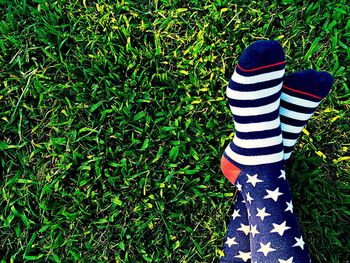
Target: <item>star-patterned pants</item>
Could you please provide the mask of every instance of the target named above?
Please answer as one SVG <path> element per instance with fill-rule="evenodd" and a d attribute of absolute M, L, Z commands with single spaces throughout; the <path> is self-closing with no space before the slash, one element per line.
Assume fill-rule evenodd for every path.
<path fill-rule="evenodd" d="M 224 250 L 225 257 L 220 260 L 221 263 L 232 262 L 250 262 L 251 255 L 250 250 L 250 245 L 249 236 L 250 230 L 247 211 L 246 205 L 242 195 L 239 191 L 236 196 L 235 208 L 231 216 L 227 232 L 227 239 L 225 243 Z"/>
<path fill-rule="evenodd" d="M 301 234 L 296 217 L 293 211 L 292 198 L 290 188 L 285 176 L 285 171 L 278 166 L 267 169 L 257 169 L 251 168 L 243 172 L 238 176 L 237 187 L 240 191 L 238 194 L 236 207 L 232 215 L 224 250 L 226 256 L 221 259 L 221 262 L 256 262 L 297 263 L 310 262 L 309 255 Z"/>

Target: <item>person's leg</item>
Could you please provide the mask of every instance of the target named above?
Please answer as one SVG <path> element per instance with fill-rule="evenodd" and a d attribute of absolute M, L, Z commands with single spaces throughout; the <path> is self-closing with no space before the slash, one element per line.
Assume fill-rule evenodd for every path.
<path fill-rule="evenodd" d="M 285 208 L 286 203 L 290 203 L 290 192 L 288 184 L 284 177 L 283 162 L 283 153 L 282 134 L 279 119 L 279 103 L 280 91 L 284 69 L 284 52 L 278 43 L 273 41 L 259 41 L 252 44 L 241 56 L 237 67 L 229 86 L 235 99 L 229 101 L 231 110 L 234 116 L 236 131 L 235 139 L 226 149 L 222 159 L 223 174 L 234 184 L 237 179 L 242 186 L 242 193 L 251 216 L 249 219 L 250 223 L 251 249 L 253 261 L 266 262 L 281 260 L 288 260 L 293 257 L 306 263 L 309 259 L 306 249 L 300 247 L 301 251 L 297 251 L 298 243 L 292 244 L 297 237 L 300 246 L 302 239 L 294 214 Z M 245 263 L 249 258 L 241 258 Z M 238 262 L 233 258 L 231 262 Z M 284 234 L 288 230 L 288 235 Z M 285 259 L 287 255 L 292 255 Z"/>
<path fill-rule="evenodd" d="M 287 160 L 291 155 L 294 146 L 301 133 L 302 130 L 315 111 L 320 102 L 329 92 L 332 86 L 333 78 L 328 72 L 320 72 L 310 69 L 298 72 L 285 76 L 281 96 L 280 115 L 284 149 L 284 159 Z"/>
<path fill-rule="evenodd" d="M 236 197 L 235 207 L 230 219 L 227 231 L 226 238 L 224 246 L 224 252 L 225 256 L 220 259 L 220 263 L 231 262 L 250 262 L 250 253 L 249 230 L 249 224 L 247 210 L 243 197 L 238 191 Z"/>
<path fill-rule="evenodd" d="M 250 236 L 252 255 L 252 259 L 258 262 L 273 261 L 282 263 L 291 262 L 307 262 L 311 261 L 308 255 L 305 243 L 300 232 L 297 220 L 293 213 L 292 195 L 286 179 L 284 171 L 281 170 L 280 176 L 275 181 L 269 180 L 266 186 L 266 193 L 262 195 L 264 200 L 259 200 L 253 205 L 247 202 L 247 209 L 252 210 L 252 207 L 257 207 L 257 212 L 256 217 L 249 218 L 251 229 L 254 224 L 258 229 L 260 223 L 262 226 L 261 235 L 254 236 L 252 230 Z M 306 70 L 289 75 L 285 77 L 281 97 L 281 104 L 280 109 L 281 123 L 284 151 L 284 159 L 286 160 L 290 157 L 293 147 L 303 128 L 314 112 L 319 103 L 330 91 L 333 81 L 332 76 L 326 72 L 317 72 L 313 70 Z M 242 191 L 253 191 L 250 185 L 244 184 L 248 188 Z M 258 209 L 259 205 L 263 209 Z M 276 243 L 276 247 L 272 246 Z"/>
<path fill-rule="evenodd" d="M 226 92 L 231 110 L 234 114 L 235 120 L 236 135 L 233 142 L 227 148 L 224 155 L 231 156 L 226 158 L 223 156 L 221 165 L 224 175 L 229 179 L 231 183 L 235 183 L 238 175 L 241 171 L 239 167 L 233 167 L 231 162 L 226 160 L 228 160 L 233 154 L 244 160 L 238 160 L 245 165 L 247 160 L 249 165 L 260 164 L 264 164 L 272 162 L 280 162 L 282 165 L 283 155 L 283 149 L 278 110 L 279 104 L 279 99 L 284 71 L 285 58 L 284 53 L 279 44 L 273 41 L 258 41 L 246 49 L 240 58 L 239 62 L 230 82 Z M 240 235 L 236 242 L 240 245 L 234 246 L 225 246 L 224 250 L 225 254 L 224 258 L 225 262 L 250 262 L 250 255 L 248 249 L 240 249 L 249 247 L 249 239 L 248 235 Z M 232 234 L 235 231 L 251 229 L 246 223 L 248 220 L 248 214 L 242 197 L 239 193 L 237 207 L 241 208 L 241 215 L 230 222 L 228 232 Z M 254 145 L 258 140 L 263 144 L 259 146 Z M 231 150 L 231 145 L 235 150 Z M 265 150 L 270 151 L 265 154 Z M 276 48 L 279 52 L 275 53 Z M 255 156 L 256 153 L 261 156 Z M 244 107 L 243 111 L 240 107 Z"/>
<path fill-rule="evenodd" d="M 281 95 L 280 112 L 282 134 L 284 150 L 284 159 L 287 160 L 291 155 L 294 146 L 301 133 L 302 128 L 307 124 L 308 119 L 312 116 L 320 102 L 329 92 L 331 88 L 333 80 L 332 76 L 326 72 L 319 72 L 310 69 L 308 70 L 302 71 L 290 74 L 284 77 L 284 81 Z M 227 241 L 230 237 L 235 236 L 237 230 L 241 224 L 246 224 L 248 220 L 248 215 L 245 203 L 241 193 L 237 191 L 237 198 L 235 212 L 239 210 L 239 216 L 231 217 L 227 231 Z M 240 235 L 236 240 L 240 240 L 239 246 L 231 246 L 225 245 L 224 252 L 230 258 L 232 253 L 238 254 L 239 250 L 244 251 L 240 248 L 245 248 L 250 245 L 249 237 Z M 290 209 L 292 209 L 292 203 L 290 203 Z"/>

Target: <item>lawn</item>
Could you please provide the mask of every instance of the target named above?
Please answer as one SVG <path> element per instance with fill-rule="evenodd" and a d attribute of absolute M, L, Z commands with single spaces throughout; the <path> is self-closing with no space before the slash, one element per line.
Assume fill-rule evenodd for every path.
<path fill-rule="evenodd" d="M 0 262 L 216 262 L 222 253 L 226 229 L 232 210 L 235 190 L 220 172 L 220 157 L 235 132 L 225 97 L 225 90 L 240 53 L 252 42 L 259 39 L 276 39 L 283 45 L 287 58 L 286 73 L 310 68 L 331 72 L 335 78 L 332 92 L 322 103 L 299 139 L 287 168 L 297 214 L 314 262 L 350 262 L 350 15 L 348 0 L 316 1 L 260 1 L 198 0 L 112 1 L 64 0 L 60 1 L 28 0 L 1 0 L 0 7 L 0 152 L 2 171 L 0 177 Z"/>

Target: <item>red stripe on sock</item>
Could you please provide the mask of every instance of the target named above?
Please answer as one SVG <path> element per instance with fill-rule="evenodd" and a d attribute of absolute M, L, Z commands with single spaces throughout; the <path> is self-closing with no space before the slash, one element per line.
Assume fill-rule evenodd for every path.
<path fill-rule="evenodd" d="M 259 67 L 251 69 L 246 69 L 242 68 L 238 63 L 237 66 L 240 70 L 241 70 L 245 72 L 250 72 L 258 70 L 267 68 L 279 65 L 285 64 L 286 62 L 287 61 L 282 61 L 280 62 L 279 62 L 272 64 Z"/>
<path fill-rule="evenodd" d="M 283 88 L 285 88 L 294 92 L 309 96 L 315 98 L 322 100 L 321 99 L 323 98 L 316 95 L 309 93 L 294 89 L 291 88 L 284 85 L 283 84 Z"/>

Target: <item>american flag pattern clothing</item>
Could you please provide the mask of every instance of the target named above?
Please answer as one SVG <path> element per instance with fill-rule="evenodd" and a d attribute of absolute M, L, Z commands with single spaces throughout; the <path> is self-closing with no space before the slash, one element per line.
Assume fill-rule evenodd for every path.
<path fill-rule="evenodd" d="M 259 169 L 248 169 L 240 175 L 237 183 L 242 185 L 242 192 L 247 209 L 250 228 L 250 246 L 252 254 L 252 262 L 310 262 L 308 251 L 300 230 L 293 208 L 292 198 L 290 188 L 286 179 L 284 170 L 277 166 L 276 169 L 269 169 L 268 173 L 264 172 Z M 248 182 L 251 175 L 255 175 L 255 180 L 256 184 Z"/>
<path fill-rule="evenodd" d="M 225 256 L 220 260 L 221 263 L 230 262 L 244 262 L 245 258 L 247 261 L 245 262 L 250 262 L 251 254 L 249 238 L 250 230 L 247 211 L 246 205 L 242 195 L 243 194 L 237 193 L 237 198 L 235 202 L 234 209 L 230 219 L 225 241 L 224 248 L 224 252 Z"/>
<path fill-rule="evenodd" d="M 282 78 L 284 74 L 284 53 L 282 47 L 275 41 L 257 41 L 245 50 L 240 58 L 227 90 L 230 107 L 235 122 L 236 134 L 232 142 L 228 145 L 222 158 L 222 169 L 225 176 L 240 188 L 246 205 L 249 225 L 242 224 L 236 229 L 236 233 L 242 232 L 250 236 L 250 252 L 238 250 L 236 255 L 232 254 L 233 258 L 223 257 L 223 262 L 281 262 L 310 262 L 305 244 L 302 239 L 295 215 L 292 211 L 286 209 L 286 204 L 291 209 L 291 193 L 284 172 L 284 156 L 279 114 L 279 107 L 282 83 Z M 226 242 L 229 247 L 239 245 L 238 238 L 231 236 Z M 295 249 L 300 245 L 300 251 Z"/>
<path fill-rule="evenodd" d="M 276 170 L 273 174 L 271 168 L 267 174 L 258 169 L 249 169 L 243 173 L 238 176 L 237 186 L 241 190 L 237 197 L 237 202 L 233 213 L 231 217 L 224 249 L 225 256 L 221 258 L 220 263 L 237 262 L 271 262 L 306 263 L 311 262 L 308 254 L 308 250 L 295 217 L 290 189 L 286 179 L 284 170 Z M 246 172 L 254 173 L 254 179 L 251 183 L 247 183 L 252 175 Z"/>

